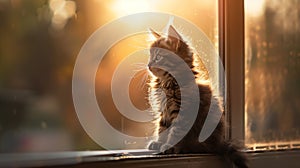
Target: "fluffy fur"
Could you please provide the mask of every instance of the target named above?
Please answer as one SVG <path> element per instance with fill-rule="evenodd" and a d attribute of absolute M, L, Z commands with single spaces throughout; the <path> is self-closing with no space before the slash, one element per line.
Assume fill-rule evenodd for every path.
<path fill-rule="evenodd" d="M 157 141 L 150 143 L 148 148 L 154 150 L 158 150 L 162 153 L 166 154 L 173 153 L 213 153 L 224 156 L 234 162 L 234 164 L 240 168 L 244 168 L 248 167 L 246 162 L 247 160 L 240 147 L 230 142 L 225 140 L 225 120 L 223 115 L 218 125 L 208 139 L 200 143 L 198 140 L 199 135 L 208 113 L 210 106 L 213 106 L 214 111 L 211 112 L 214 113 L 223 112 L 222 106 L 218 98 L 214 96 L 207 77 L 207 72 L 204 71 L 201 65 L 196 65 L 196 57 L 187 43 L 183 41 L 180 35 L 173 26 L 169 26 L 168 34 L 165 38 L 151 29 L 152 34 L 156 37 L 156 41 L 153 42 L 150 48 L 150 56 L 148 66 L 148 68 L 152 75 L 149 85 L 149 91 L 148 95 L 149 103 L 154 113 L 159 115 L 157 133 L 160 133 L 166 130 L 170 130 L 166 134 L 162 134 L 159 136 Z M 180 109 L 183 113 L 187 113 L 193 100 L 189 97 L 181 98 L 181 93 L 184 91 L 191 95 L 195 94 L 191 91 L 192 84 L 196 84 L 198 88 L 200 96 L 200 104 L 196 119 L 191 128 L 183 138 L 176 144 L 172 145 L 171 141 L 179 134 L 181 134 L 180 130 L 185 130 L 182 128 L 177 128 L 183 126 L 186 121 L 184 116 L 179 114 Z M 190 69 L 193 72 L 194 76 L 192 80 L 187 78 L 180 88 L 179 85 L 173 76 L 175 75 L 184 78 L 185 74 L 182 70 L 184 65 L 176 60 L 174 57 L 179 57 Z M 167 71 L 159 67 L 169 67 Z M 169 129 L 171 124 L 173 128 Z"/>

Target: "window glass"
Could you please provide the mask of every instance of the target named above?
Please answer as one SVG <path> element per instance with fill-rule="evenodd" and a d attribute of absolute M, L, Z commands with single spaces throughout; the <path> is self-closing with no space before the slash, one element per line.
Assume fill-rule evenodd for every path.
<path fill-rule="evenodd" d="M 72 75 L 77 56 L 81 48 L 90 35 L 100 27 L 113 20 L 126 15 L 146 11 L 170 13 L 182 17 L 198 27 L 205 33 L 218 49 L 218 21 L 217 0 L 201 0 L 181 1 L 167 0 L 163 1 L 153 0 L 110 0 L 106 1 L 98 0 L 44 0 L 38 1 L 0 0 L 0 7 L 0 90 L 0 153 L 23 152 L 37 152 L 81 150 L 98 150 L 103 149 L 89 137 L 80 124 L 75 111 L 72 96 Z M 97 73 L 96 88 L 98 104 L 102 109 L 107 110 L 107 119 L 114 128 L 123 133 L 136 136 L 145 136 L 149 126 L 126 120 L 112 105 L 106 93 L 100 93 L 98 89 L 104 88 L 109 89 L 111 76 L 110 72 L 121 58 L 117 59 L 111 59 L 107 57 Z M 124 39 L 114 45 L 107 55 L 119 54 L 124 56 L 139 49 L 140 45 L 145 48 L 146 36 L 139 35 L 126 39 Z M 131 99 L 136 107 L 143 109 L 146 103 L 141 94 L 133 79 L 130 91 Z M 121 149 L 134 148 L 142 148 L 144 144 L 136 144 L 132 142 L 125 142 Z M 190 30 L 178 28 L 184 34 L 189 34 Z M 102 71 L 101 76 L 97 75 Z"/>
<path fill-rule="evenodd" d="M 253 149 L 273 149 L 292 148 L 299 147 L 300 133 L 300 74 L 300 27 L 299 23 L 300 15 L 300 0 L 294 0 L 287 1 L 283 0 L 246 0 L 245 3 L 245 99 L 246 123 L 245 127 L 246 137 L 246 144 Z"/>

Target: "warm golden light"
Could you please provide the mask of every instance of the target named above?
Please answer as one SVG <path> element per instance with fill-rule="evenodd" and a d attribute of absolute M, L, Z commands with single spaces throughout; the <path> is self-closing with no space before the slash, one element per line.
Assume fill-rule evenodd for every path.
<path fill-rule="evenodd" d="M 49 2 L 49 6 L 53 14 L 52 19 L 52 27 L 56 29 L 63 29 L 66 24 L 68 19 L 72 17 L 76 14 L 76 2 L 69 0 L 50 0 Z"/>
<path fill-rule="evenodd" d="M 129 15 L 127 14 L 132 14 L 140 12 L 145 12 L 150 11 L 151 7 L 151 4 L 147 2 L 149 1 L 143 0 L 133 0 L 129 1 L 123 0 L 117 0 L 113 2 L 112 7 L 112 8 L 117 15 L 120 16 Z"/>
<path fill-rule="evenodd" d="M 245 1 L 245 9 L 247 14 L 249 15 L 256 16 L 254 17 L 259 16 L 262 14 L 264 5 L 265 4 L 265 0 L 252 0 L 250 1 Z"/>

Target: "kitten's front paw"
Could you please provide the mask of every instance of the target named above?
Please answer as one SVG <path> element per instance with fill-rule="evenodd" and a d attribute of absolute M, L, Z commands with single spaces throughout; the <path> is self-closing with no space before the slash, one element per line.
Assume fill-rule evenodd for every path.
<path fill-rule="evenodd" d="M 160 149 L 163 144 L 162 142 L 158 141 L 153 141 L 148 145 L 148 149 L 151 150 L 160 150 Z"/>
<path fill-rule="evenodd" d="M 164 154 L 169 154 L 174 153 L 174 149 L 173 151 L 174 147 L 169 144 L 163 144 L 160 148 L 160 152 Z"/>
<path fill-rule="evenodd" d="M 188 153 L 187 149 L 184 148 L 178 145 L 173 146 L 169 144 L 165 144 L 161 146 L 160 150 L 162 154 L 177 154 L 184 153 Z"/>

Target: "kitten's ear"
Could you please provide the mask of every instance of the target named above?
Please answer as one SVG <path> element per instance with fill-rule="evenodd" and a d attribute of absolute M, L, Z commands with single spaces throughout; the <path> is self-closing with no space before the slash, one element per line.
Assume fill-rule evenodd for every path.
<path fill-rule="evenodd" d="M 181 40 L 182 39 L 180 35 L 179 34 L 172 25 L 170 25 L 168 31 L 168 37 L 171 38 L 175 38 L 179 40 Z"/>
<path fill-rule="evenodd" d="M 161 37 L 162 36 L 153 30 L 154 29 L 149 28 L 149 32 L 157 39 Z"/>
<path fill-rule="evenodd" d="M 176 50 L 177 50 L 180 44 L 180 42 L 182 39 L 180 35 L 179 34 L 172 25 L 170 25 L 168 31 L 168 39 L 169 39 L 175 44 Z"/>

